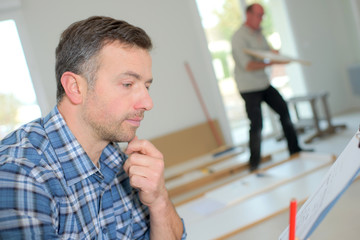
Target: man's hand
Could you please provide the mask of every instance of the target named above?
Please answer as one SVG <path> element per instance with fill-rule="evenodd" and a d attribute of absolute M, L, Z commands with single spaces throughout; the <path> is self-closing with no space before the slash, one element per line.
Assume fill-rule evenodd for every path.
<path fill-rule="evenodd" d="M 163 156 L 160 151 L 157 150 L 155 146 L 148 141 L 139 139 L 136 137 L 131 141 L 130 141 L 125 152 L 129 157 L 124 164 L 123 167 L 130 179 L 130 185 L 135 188 L 139 189 L 139 193 L 140 201 L 145 205 L 149 207 L 150 217 L 150 239 L 162 239 L 166 240 L 175 239 L 180 239 L 183 233 L 183 226 L 182 222 L 170 200 L 165 186 L 164 173 L 164 163 Z"/>
<path fill-rule="evenodd" d="M 125 153 L 129 156 L 123 167 L 130 179 L 130 185 L 135 188 L 139 189 L 139 194 L 141 202 L 149 207 L 154 207 L 157 203 L 161 204 L 168 197 L 164 179 L 164 163 L 163 156 L 160 151 L 155 148 L 155 146 L 148 141 L 144 140 L 140 140 L 136 137 L 129 143 Z"/>

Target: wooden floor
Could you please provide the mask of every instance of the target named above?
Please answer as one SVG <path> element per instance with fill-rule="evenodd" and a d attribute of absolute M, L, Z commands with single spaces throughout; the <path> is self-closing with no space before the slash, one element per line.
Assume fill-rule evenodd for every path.
<path fill-rule="evenodd" d="M 339 155 L 357 129 L 360 117 L 360 113 L 354 113 L 335 118 L 334 121 L 347 124 L 348 128 L 333 135 L 315 139 L 311 144 L 303 146 L 317 150 L 312 154 L 302 154 L 296 158 L 288 159 L 284 142 L 269 141 L 264 143 L 265 153 L 267 148 L 277 152 L 278 157 L 263 163 L 264 176 L 259 177 L 246 171 L 240 172 L 201 187 L 172 198 L 180 215 L 184 219 L 188 233 L 188 239 L 276 239 L 285 228 L 288 220 L 287 211 L 289 201 L 293 196 L 302 201 L 317 187 L 316 183 L 320 180 L 332 163 L 334 155 Z M 312 234 L 318 237 L 313 239 L 359 239 L 353 237 L 349 231 L 341 230 L 349 228 L 355 230 L 359 229 L 360 224 L 353 223 L 357 227 L 342 226 L 337 233 L 345 234 L 346 238 L 324 238 L 326 234 L 321 226 Z M 344 214 L 344 211 L 338 210 L 336 205 L 330 215 L 338 213 Z M 357 203 L 360 199 L 360 194 L 350 192 L 352 187 L 347 191 L 358 196 L 357 200 L 352 200 Z M 351 199 L 347 199 L 345 193 L 343 201 L 351 202 Z M 326 226 L 327 218 L 321 223 Z M 341 208 L 341 199 L 337 205 Z M 337 231 L 333 226 L 332 231 Z M 306 134 L 300 138 L 306 138 Z M 345 213 L 351 215 L 349 211 Z M 360 192 L 360 183 L 358 188 Z"/>

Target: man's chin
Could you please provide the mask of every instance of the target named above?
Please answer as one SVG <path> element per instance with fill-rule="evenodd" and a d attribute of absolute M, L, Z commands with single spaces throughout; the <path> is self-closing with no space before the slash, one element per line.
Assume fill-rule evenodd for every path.
<path fill-rule="evenodd" d="M 130 142 L 134 139 L 136 135 L 135 134 L 129 138 L 126 142 Z"/>
<path fill-rule="evenodd" d="M 133 133 L 130 134 L 130 133 L 125 136 L 123 135 L 116 138 L 116 141 L 113 142 L 127 142 L 127 143 L 131 141 L 135 138 L 136 135 L 134 131 Z"/>

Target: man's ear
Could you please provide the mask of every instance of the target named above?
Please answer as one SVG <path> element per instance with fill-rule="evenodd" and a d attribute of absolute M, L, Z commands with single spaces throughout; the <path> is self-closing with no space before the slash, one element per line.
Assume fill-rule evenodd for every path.
<path fill-rule="evenodd" d="M 83 93 L 84 86 L 81 86 L 85 84 L 84 79 L 79 75 L 75 74 L 71 72 L 64 72 L 61 78 L 61 82 L 66 94 L 66 95 L 71 102 L 76 105 L 82 103 L 83 97 L 84 91 Z"/>

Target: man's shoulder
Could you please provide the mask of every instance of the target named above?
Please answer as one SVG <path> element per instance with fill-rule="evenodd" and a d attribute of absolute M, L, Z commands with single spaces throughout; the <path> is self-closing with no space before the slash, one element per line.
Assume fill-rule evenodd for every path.
<path fill-rule="evenodd" d="M 232 39 L 237 41 L 237 40 L 241 39 L 246 38 L 246 37 L 248 34 L 248 30 L 246 26 L 244 25 L 243 25 L 239 27 L 234 33 L 232 37 Z"/>
<path fill-rule="evenodd" d="M 47 158 L 45 156 L 49 148 L 49 142 L 46 133 L 44 129 L 40 123 L 40 119 L 38 119 L 33 121 L 22 126 L 8 135 L 2 140 L 0 142 L 0 167 L 2 168 L 6 165 L 15 167 L 16 166 L 23 168 L 24 171 L 30 170 L 40 165 L 44 165 L 44 161 L 46 162 Z"/>
<path fill-rule="evenodd" d="M 17 129 L 10 133 L 3 139 L 0 142 L 0 155 L 5 151 L 9 151 L 12 149 L 23 148 L 27 149 L 28 148 L 43 148 L 45 142 L 47 142 L 46 132 L 40 123 L 40 119 L 38 119 L 23 125 Z M 23 152 L 17 152 L 18 154 Z"/>

